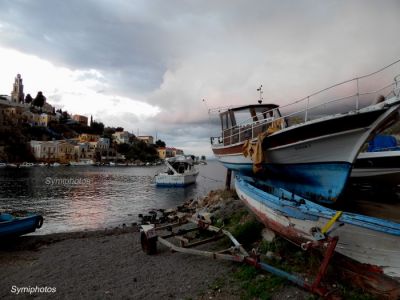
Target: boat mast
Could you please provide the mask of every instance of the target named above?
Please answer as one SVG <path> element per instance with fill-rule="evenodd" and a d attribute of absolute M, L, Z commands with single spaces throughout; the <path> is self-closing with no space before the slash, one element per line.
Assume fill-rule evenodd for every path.
<path fill-rule="evenodd" d="M 259 88 L 256 90 L 259 91 L 260 94 L 258 102 L 260 104 L 262 104 L 263 98 L 262 94 L 263 96 L 262 86 L 263 88 L 262 83 Z"/>

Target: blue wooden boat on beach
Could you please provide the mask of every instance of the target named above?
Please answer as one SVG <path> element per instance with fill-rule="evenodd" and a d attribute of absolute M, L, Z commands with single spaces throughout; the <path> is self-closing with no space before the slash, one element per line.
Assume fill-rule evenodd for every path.
<path fill-rule="evenodd" d="M 0 213 L 0 239 L 3 238 L 15 237 L 29 233 L 33 232 L 37 229 L 41 228 L 43 221 L 43 216 L 35 214 L 22 217 L 17 217 L 7 213 Z"/>
<path fill-rule="evenodd" d="M 254 178 L 237 175 L 235 181 L 235 186 L 238 196 L 246 205 L 268 228 L 297 245 L 302 246 L 330 237 L 338 237 L 338 242 L 335 250 L 336 257 L 347 273 L 352 281 L 358 282 L 362 287 L 373 291 L 379 295 L 391 294 L 390 299 L 397 299 L 400 295 L 400 222 L 394 221 L 352 212 L 340 211 L 315 203 L 281 188 L 257 184 Z M 391 208 L 400 214 L 400 202 Z"/>

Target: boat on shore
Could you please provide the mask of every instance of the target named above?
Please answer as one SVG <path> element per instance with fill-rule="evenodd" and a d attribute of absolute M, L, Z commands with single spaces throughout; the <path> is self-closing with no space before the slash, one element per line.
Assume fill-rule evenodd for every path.
<path fill-rule="evenodd" d="M 382 184 L 386 186 L 392 186 L 394 187 L 400 184 L 400 151 L 381 151 L 377 152 L 370 152 L 360 153 L 355 163 L 351 174 L 351 178 L 353 181 L 374 184 Z"/>
<path fill-rule="evenodd" d="M 191 184 L 195 183 L 197 177 L 199 172 L 194 166 L 193 159 L 189 156 L 180 155 L 182 156 L 171 157 L 165 160 L 165 165 L 167 166 L 167 170 L 156 175 L 155 178 L 155 182 L 157 186 L 174 187 L 184 187 Z"/>
<path fill-rule="evenodd" d="M 251 177 L 244 177 L 237 175 L 235 179 L 235 188 L 239 197 L 264 225 L 273 231 L 299 246 L 305 247 L 308 243 L 313 243 L 331 237 L 338 237 L 338 242 L 336 248 L 336 261 L 350 279 L 365 288 L 372 290 L 379 295 L 390 295 L 393 300 L 400 296 L 400 223 L 370 216 L 347 212 L 343 212 L 328 208 L 280 188 L 269 186 L 259 187 Z M 400 219 L 400 211 L 397 206 L 397 211 Z"/>
<path fill-rule="evenodd" d="M 288 105 L 262 104 L 262 97 L 257 105 L 248 105 L 220 110 L 221 134 L 217 137 L 211 137 L 212 150 L 221 163 L 227 168 L 269 185 L 283 188 L 310 200 L 325 203 L 334 203 L 340 196 L 350 175 L 353 164 L 361 148 L 368 139 L 392 124 L 397 120 L 400 106 L 400 76 L 383 84 L 382 88 L 372 91 L 361 91 L 358 86 L 359 80 L 372 80 L 375 75 L 395 65 L 400 66 L 399 61 L 376 72 L 329 87 Z M 356 92 L 333 98 L 332 95 L 342 95 L 350 83 L 357 84 Z M 313 98 L 320 99 L 317 103 L 311 104 Z M 374 102 L 378 103 L 367 105 L 362 104 Z M 327 106 L 332 108 L 328 113 Z"/>
<path fill-rule="evenodd" d="M 0 213 L 0 239 L 4 238 L 17 237 L 28 233 L 35 232 L 35 230 L 41 228 L 43 221 L 43 217 L 35 214 L 22 217 L 17 217 L 11 214 L 5 213 Z"/>
<path fill-rule="evenodd" d="M 397 144 L 397 140 L 392 136 L 378 135 L 370 142 L 367 151 L 359 154 L 353 168 L 351 175 L 352 181 L 373 184 L 373 185 L 378 184 L 386 187 L 390 186 L 394 187 L 400 184 L 400 148 Z"/>

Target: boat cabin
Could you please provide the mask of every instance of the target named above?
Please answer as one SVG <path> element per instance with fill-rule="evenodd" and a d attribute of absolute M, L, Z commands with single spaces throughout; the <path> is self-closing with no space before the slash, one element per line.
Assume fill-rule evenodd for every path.
<path fill-rule="evenodd" d="M 287 126 L 279 110 L 279 106 L 274 104 L 259 104 L 257 105 L 250 105 L 233 108 L 220 113 L 220 117 L 222 133 L 222 141 L 220 138 L 218 143 L 223 143 L 224 145 L 228 145 L 242 142 L 246 140 L 256 138 L 260 133 L 265 132 L 269 128 L 276 127 L 277 129 L 281 129 Z"/>
<path fill-rule="evenodd" d="M 168 171 L 166 172 L 170 175 L 175 174 L 184 174 L 189 172 L 194 169 L 193 163 L 193 159 L 189 156 L 185 156 L 181 155 L 183 156 L 178 156 L 167 159 L 165 163 L 168 167 Z"/>

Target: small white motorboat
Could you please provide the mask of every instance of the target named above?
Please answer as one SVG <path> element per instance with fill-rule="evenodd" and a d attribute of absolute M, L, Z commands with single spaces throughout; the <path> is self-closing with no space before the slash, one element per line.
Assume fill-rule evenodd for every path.
<path fill-rule="evenodd" d="M 27 168 L 34 167 L 34 163 L 27 162 L 24 162 L 18 167 L 23 168 Z"/>
<path fill-rule="evenodd" d="M 159 173 L 155 178 L 156 186 L 162 186 L 183 187 L 195 183 L 197 177 L 199 172 L 194 166 L 193 159 L 189 156 L 183 156 L 183 155 L 166 159 L 165 163 L 168 168 L 166 172 Z"/>
<path fill-rule="evenodd" d="M 91 166 L 95 164 L 93 160 L 91 159 L 82 159 L 79 161 L 71 161 L 70 164 L 72 166 Z"/>

